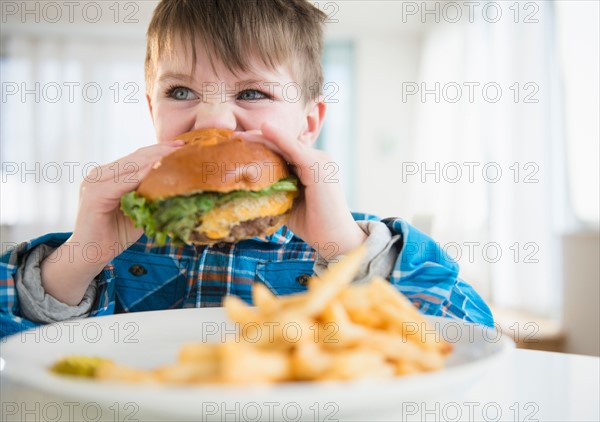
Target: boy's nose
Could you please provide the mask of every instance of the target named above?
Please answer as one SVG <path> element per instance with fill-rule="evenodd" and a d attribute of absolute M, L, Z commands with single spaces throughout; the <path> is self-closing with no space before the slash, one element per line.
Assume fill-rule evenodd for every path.
<path fill-rule="evenodd" d="M 225 103 L 207 102 L 202 102 L 198 105 L 198 109 L 196 115 L 196 120 L 194 126 L 194 130 L 210 128 L 220 128 L 234 130 L 238 130 L 237 119 L 229 104 Z"/>

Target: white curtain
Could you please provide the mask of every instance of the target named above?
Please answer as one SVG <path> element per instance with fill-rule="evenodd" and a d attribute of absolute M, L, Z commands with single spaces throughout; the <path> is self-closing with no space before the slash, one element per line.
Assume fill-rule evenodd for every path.
<path fill-rule="evenodd" d="M 104 164 L 129 153 L 137 148 L 154 142 L 153 130 L 146 103 L 143 76 L 144 41 L 107 40 L 102 38 L 47 36 L 21 34 L 3 39 L 2 80 L 3 88 L 1 128 L 2 170 L 1 212 L 3 228 L 3 243 L 21 241 L 50 231 L 71 230 L 76 215 L 79 183 L 95 163 Z"/>
<path fill-rule="evenodd" d="M 458 259 L 465 278 L 473 283 L 494 305 L 525 309 L 543 315 L 558 315 L 559 297 L 558 234 L 566 219 L 562 121 L 560 73 L 555 58 L 552 5 L 548 2 L 536 2 L 540 9 L 535 16 L 539 23 L 515 22 L 511 15 L 493 24 L 480 19 L 473 22 L 437 24 L 427 31 L 421 56 L 419 98 L 416 108 L 416 135 L 412 160 L 419 168 L 418 178 L 410 177 L 412 215 L 431 214 L 433 221 L 432 232 L 449 253 Z M 423 97 L 423 88 L 433 91 Z M 440 83 L 436 100 L 436 82 Z"/>

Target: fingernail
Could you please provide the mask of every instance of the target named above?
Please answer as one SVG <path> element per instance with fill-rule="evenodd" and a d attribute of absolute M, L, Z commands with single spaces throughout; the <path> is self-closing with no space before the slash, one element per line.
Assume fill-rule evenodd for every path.
<path fill-rule="evenodd" d="M 174 140 L 171 144 L 171 146 L 181 146 L 185 145 L 185 142 L 182 140 Z"/>

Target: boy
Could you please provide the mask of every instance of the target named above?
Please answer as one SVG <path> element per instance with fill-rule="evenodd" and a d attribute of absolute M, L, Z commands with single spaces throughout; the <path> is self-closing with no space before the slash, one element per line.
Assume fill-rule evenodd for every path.
<path fill-rule="evenodd" d="M 323 82 L 320 60 L 322 45 L 322 25 L 326 16 L 305 0 L 233 1 L 163 0 L 156 8 L 149 28 L 145 71 L 147 98 L 158 142 L 106 166 L 81 184 L 79 214 L 72 234 L 52 234 L 24 243 L 3 255 L 0 267 L 0 298 L 1 336 L 8 335 L 39 324 L 79 317 L 138 311 L 190 307 L 219 306 L 225 295 L 237 295 L 249 302 L 253 283 L 262 282 L 278 295 L 304 291 L 308 275 L 321 272 L 331 260 L 365 243 L 369 254 L 357 279 L 366 280 L 377 274 L 386 278 L 427 314 L 451 316 L 488 325 L 494 324 L 489 309 L 472 288 L 457 278 L 458 266 L 447 258 L 433 241 L 398 218 L 380 221 L 374 217 L 349 213 L 340 185 L 314 179 L 314 165 L 322 169 L 331 159 L 323 152 L 312 148 L 322 126 L 326 107 L 319 89 Z M 210 127 L 232 129 L 248 141 L 263 142 L 293 164 L 304 189 L 304 198 L 296 207 L 286 226 L 268 238 L 202 247 L 156 246 L 119 211 L 120 196 L 133 190 L 159 159 L 182 145 L 176 136 L 188 131 Z M 287 99 L 285 87 L 296 86 L 302 96 L 298 102 Z M 115 164 L 120 171 L 115 179 Z"/>

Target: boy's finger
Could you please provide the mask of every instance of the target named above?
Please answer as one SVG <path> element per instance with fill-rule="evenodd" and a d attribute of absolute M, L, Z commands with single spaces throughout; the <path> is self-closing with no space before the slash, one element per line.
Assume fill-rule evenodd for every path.
<path fill-rule="evenodd" d="M 236 135 L 245 140 L 262 143 L 272 150 L 279 154 L 289 163 L 303 163 L 305 158 L 302 153 L 305 148 L 297 139 L 291 139 L 285 135 L 283 131 L 276 127 L 265 122 L 261 127 L 261 130 L 254 130 L 243 132 L 237 132 Z"/>
<path fill-rule="evenodd" d="M 287 161 L 289 161 L 285 153 L 274 143 L 263 135 L 261 131 L 257 130 L 250 130 L 252 131 L 240 132 L 235 132 L 234 136 L 247 141 L 260 143 L 266 146 L 270 149 L 282 156 Z"/>
<path fill-rule="evenodd" d="M 129 161 L 123 160 L 124 162 L 119 163 L 119 168 L 123 169 L 123 174 L 131 174 L 137 186 L 141 181 L 151 170 L 157 166 L 162 158 L 163 157 L 172 153 L 175 149 L 184 144 L 182 142 L 181 145 L 171 145 L 159 146 L 148 153 Z"/>
<path fill-rule="evenodd" d="M 109 181 L 128 185 L 130 189 L 133 184 L 134 189 L 162 157 L 169 154 L 184 144 L 183 142 L 176 141 L 171 143 L 157 144 L 141 148 L 127 156 L 105 165 L 94 168 L 85 176 L 85 180 L 89 182 L 100 182 Z"/>
<path fill-rule="evenodd" d="M 140 148 L 134 152 L 123 158 L 124 159 L 136 157 L 161 157 L 170 153 L 182 146 L 186 143 L 180 140 L 176 140 L 170 142 L 160 143 Z"/>
<path fill-rule="evenodd" d="M 296 139 L 290 139 L 285 136 L 283 131 L 273 125 L 266 123 L 264 123 L 261 128 L 264 137 L 272 142 L 273 145 L 281 151 L 283 156 L 287 158 L 291 162 L 303 162 L 302 158 L 303 144 Z"/>
<path fill-rule="evenodd" d="M 318 173 L 314 171 L 315 167 L 327 169 L 333 162 L 331 158 L 327 152 L 313 148 L 297 139 L 291 140 L 285 137 L 284 132 L 273 125 L 263 123 L 262 128 L 263 135 L 272 142 L 278 149 L 282 151 L 282 155 L 295 169 L 296 174 L 300 179 L 301 183 L 306 187 L 313 185 L 319 182 Z M 329 181 L 328 185 L 333 186 L 333 181 Z"/>

